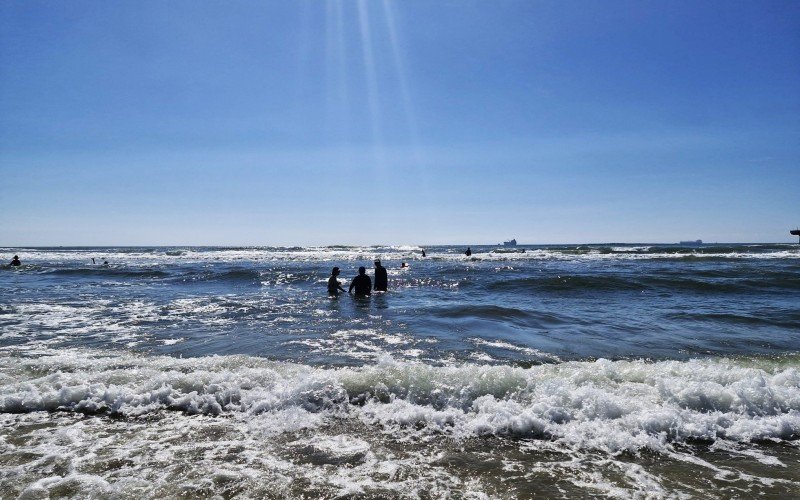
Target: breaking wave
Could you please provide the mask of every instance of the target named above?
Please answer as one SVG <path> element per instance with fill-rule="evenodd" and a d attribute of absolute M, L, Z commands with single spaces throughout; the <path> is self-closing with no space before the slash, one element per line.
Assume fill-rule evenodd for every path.
<path fill-rule="evenodd" d="M 144 248 L 1 248 L 5 253 L 19 253 L 25 263 L 65 264 L 88 263 L 92 258 L 108 260 L 111 264 L 144 265 L 206 262 L 210 259 L 228 262 L 311 261 L 370 261 L 374 258 L 409 261 L 422 259 L 422 248 L 417 246 L 356 246 L 335 245 L 300 247 L 190 247 L 174 248 L 166 247 Z M 479 261 L 602 260 L 687 260 L 800 259 L 800 248 L 795 244 L 762 244 L 706 245 L 698 247 L 688 247 L 676 245 L 634 245 L 610 244 L 606 245 L 556 245 L 522 246 L 511 249 L 492 246 L 474 246 L 472 257 L 466 258 L 462 247 L 444 246 L 427 248 L 428 261 Z"/>
<path fill-rule="evenodd" d="M 414 435 L 445 436 L 458 439 L 489 435 L 554 440 L 575 447 L 612 452 L 646 450 L 666 452 L 673 444 L 697 440 L 743 442 L 766 440 L 797 440 L 800 433 L 800 358 L 791 355 L 783 358 L 701 359 L 686 361 L 575 361 L 529 367 L 472 365 L 436 366 L 384 358 L 374 365 L 357 368 L 318 368 L 241 356 L 220 356 L 186 359 L 103 353 L 84 350 L 3 353 L 3 367 L 0 377 L 0 413 L 59 411 L 136 417 L 170 410 L 193 414 L 258 414 L 291 409 L 308 415 L 310 423 L 318 418 L 355 419 L 390 433 Z"/>

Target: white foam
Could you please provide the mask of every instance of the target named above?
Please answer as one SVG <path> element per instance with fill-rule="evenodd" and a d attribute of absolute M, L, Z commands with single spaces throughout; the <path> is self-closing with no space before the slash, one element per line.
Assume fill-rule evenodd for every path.
<path fill-rule="evenodd" d="M 467 363 L 450 366 L 435 366 L 378 355 L 371 365 L 355 368 L 323 368 L 277 362 L 246 356 L 218 356 L 188 359 L 91 350 L 34 348 L 8 347 L 0 355 L 0 438 L 11 429 L 31 428 L 12 448 L 8 439 L 0 439 L 0 451 L 39 456 L 18 470 L 27 495 L 111 495 L 166 485 L 173 495 L 224 491 L 224 484 L 245 482 L 256 497 L 266 473 L 271 494 L 281 495 L 300 476 L 314 488 L 332 488 L 331 496 L 394 492 L 409 495 L 422 491 L 442 496 L 457 489 L 464 497 L 486 495 L 481 482 L 467 484 L 440 467 L 431 467 L 448 442 L 465 443 L 477 436 L 515 437 L 525 446 L 577 457 L 565 466 L 575 487 L 611 496 L 663 496 L 668 492 L 654 473 L 614 456 L 648 450 L 707 469 L 724 480 L 782 484 L 778 479 L 736 473 L 679 450 L 683 444 L 697 439 L 713 442 L 715 448 L 783 469 L 782 461 L 751 443 L 762 440 L 794 443 L 800 432 L 800 358 L 728 360 L 567 362 L 526 368 Z M 122 477 L 89 474 L 86 467 L 101 458 L 126 464 Z M 432 449 L 400 456 L 381 448 L 382 439 L 400 443 L 431 443 Z M 184 474 L 174 465 L 189 459 L 205 479 L 175 483 Z M 98 413 L 124 416 L 128 419 L 84 419 L 79 415 Z M 291 452 L 324 465 L 312 468 L 285 455 Z M 547 464 L 528 465 L 528 473 L 549 474 Z M 593 453 L 606 454 L 604 466 L 591 463 Z M 363 332 L 343 331 L 341 337 L 363 338 Z M 508 471 L 520 467 L 508 461 Z M 58 424 L 44 429 L 41 422 Z"/>
<path fill-rule="evenodd" d="M 301 439 L 290 443 L 290 446 L 301 448 L 310 448 L 322 455 L 322 460 L 337 461 L 362 462 L 366 460 L 370 451 L 370 445 L 366 441 L 347 435 L 339 435 L 335 436 L 321 436 Z"/>
<path fill-rule="evenodd" d="M 408 349 L 398 349 L 406 346 L 411 347 L 420 344 L 423 340 L 404 335 L 386 333 L 370 328 L 363 329 L 345 329 L 339 330 L 324 338 L 317 337 L 313 338 L 297 339 L 284 342 L 285 345 L 303 345 L 309 348 L 309 352 L 362 360 L 375 360 L 385 355 L 390 350 L 396 350 L 396 355 L 415 358 L 423 354 L 424 350 L 412 348 Z"/>
<path fill-rule="evenodd" d="M 523 346 L 519 346 L 502 340 L 488 340 L 480 338 L 475 338 L 470 340 L 476 345 L 499 349 L 515 351 L 521 352 L 527 355 L 538 359 L 542 359 L 554 361 L 561 361 L 558 356 L 535 349 Z M 490 359 L 492 358 L 488 354 L 482 353 Z M 479 354 L 473 359 L 481 359 Z"/>
<path fill-rule="evenodd" d="M 407 261 L 421 259 L 421 247 L 402 245 L 400 246 L 308 247 L 287 249 L 265 248 L 221 248 L 212 250 L 196 248 L 186 248 L 178 252 L 142 249 L 90 249 L 86 250 L 70 249 L 35 249 L 15 248 L 6 250 L 21 255 L 26 265 L 80 266 L 103 269 L 99 266 L 91 264 L 91 258 L 106 259 L 112 263 L 112 268 L 159 270 L 179 264 L 206 264 L 210 261 L 233 263 L 302 262 L 321 262 L 326 261 L 349 262 L 359 261 L 370 262 L 379 254 L 384 261 Z M 588 247 L 580 252 L 574 252 L 569 247 L 539 248 L 528 249 L 524 252 L 475 252 L 469 259 L 459 250 L 429 251 L 427 259 L 459 262 L 484 261 L 495 262 L 537 260 L 582 261 L 611 260 L 671 259 L 687 257 L 702 259 L 714 258 L 741 259 L 800 259 L 800 249 L 788 244 L 759 252 L 757 244 L 752 251 L 730 252 L 713 252 L 714 247 L 703 247 L 701 251 L 694 251 L 678 254 L 674 252 L 652 252 L 653 246 L 611 246 L 612 252 L 604 252 L 595 247 Z M 278 283 L 291 282 L 292 275 L 282 275 Z"/>
<path fill-rule="evenodd" d="M 624 361 L 571 362 L 523 369 L 508 366 L 460 365 L 442 368 L 415 362 L 396 361 L 367 341 L 355 340 L 353 346 L 378 362 L 370 367 L 325 370 L 299 365 L 275 363 L 241 356 L 183 359 L 113 355 L 77 350 L 51 351 L 13 359 L 4 354 L 0 392 L 0 412 L 61 410 L 139 415 L 166 409 L 205 414 L 241 412 L 254 414 L 296 408 L 321 413 L 345 408 L 384 428 L 398 429 L 411 424 L 425 429 L 412 428 L 410 432 L 440 432 L 456 437 L 491 434 L 545 437 L 565 441 L 574 446 L 609 450 L 665 449 L 670 443 L 696 439 L 741 442 L 769 439 L 793 439 L 800 435 L 800 376 L 796 365 L 755 368 L 723 360 L 666 361 L 655 363 Z M 368 403 L 361 409 L 348 407 L 348 398 L 367 396 Z M 356 336 L 364 332 L 342 331 L 342 336 Z"/>
<path fill-rule="evenodd" d="M 610 249 L 615 252 L 630 252 L 634 253 L 645 252 L 651 249 L 653 246 L 624 246 L 626 247 L 615 246 Z"/>

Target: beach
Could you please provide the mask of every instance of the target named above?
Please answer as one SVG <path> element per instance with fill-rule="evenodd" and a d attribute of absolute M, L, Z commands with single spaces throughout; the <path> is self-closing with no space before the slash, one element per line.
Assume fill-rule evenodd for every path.
<path fill-rule="evenodd" d="M 708 498 L 800 496 L 800 248 L 795 244 L 722 244 L 718 245 L 614 244 L 486 246 L 449 245 L 420 246 L 2 248 L 2 255 L 20 254 L 22 267 L 0 269 L 0 480 L 3 498 L 76 497 L 453 498 L 697 497 Z M 370 276 L 375 257 L 388 269 L 389 291 L 363 299 L 347 294 L 329 298 L 325 286 L 333 266 L 339 266 L 345 290 L 361 265 Z"/>

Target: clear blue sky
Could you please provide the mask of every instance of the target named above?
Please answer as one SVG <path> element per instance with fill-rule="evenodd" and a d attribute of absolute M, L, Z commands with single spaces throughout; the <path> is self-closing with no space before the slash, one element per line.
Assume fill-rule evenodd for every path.
<path fill-rule="evenodd" d="M 0 245 L 299 244 L 493 243 L 513 237 L 529 243 L 590 242 L 664 242 L 700 238 L 709 241 L 796 241 L 787 231 L 800 224 L 800 2 L 794 1 L 388 1 L 55 1 L 3 0 L 0 13 Z"/>

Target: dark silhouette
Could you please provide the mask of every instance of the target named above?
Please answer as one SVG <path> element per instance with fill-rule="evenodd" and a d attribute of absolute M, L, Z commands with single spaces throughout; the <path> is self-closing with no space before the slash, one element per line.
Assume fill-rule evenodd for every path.
<path fill-rule="evenodd" d="M 426 254 L 425 249 L 422 249 L 422 257 L 426 257 Z"/>
<path fill-rule="evenodd" d="M 96 264 L 95 258 L 93 258 L 91 259 L 93 264 Z"/>
<path fill-rule="evenodd" d="M 403 268 L 407 268 L 409 267 L 407 263 L 406 262 L 402 262 L 400 267 Z"/>
<path fill-rule="evenodd" d="M 372 283 L 370 278 L 366 274 L 366 270 L 363 266 L 359 268 L 359 274 L 353 279 L 349 288 L 348 293 L 352 293 L 353 289 L 355 288 L 355 295 L 370 296 L 372 288 Z"/>
<path fill-rule="evenodd" d="M 336 279 L 340 273 L 339 267 L 334 267 L 332 270 L 331 275 L 328 281 L 328 292 L 330 296 L 338 296 L 339 291 L 344 292 L 345 290 L 341 287 L 340 282 Z"/>
<path fill-rule="evenodd" d="M 10 264 L 12 266 L 19 266 L 21 265 L 21 261 L 20 261 L 18 256 L 16 255 L 15 254 Z"/>
<path fill-rule="evenodd" d="M 387 291 L 388 287 L 388 279 L 387 272 L 386 268 L 381 265 L 381 261 L 377 258 L 374 263 L 375 267 L 375 272 L 374 291 Z"/>
<path fill-rule="evenodd" d="M 103 265 L 107 267 L 108 265 L 109 267 L 109 264 L 107 260 L 104 260 Z"/>
<path fill-rule="evenodd" d="M 469 257 L 472 255 L 472 252 L 470 247 L 468 247 L 465 253 L 466 256 Z"/>

